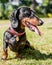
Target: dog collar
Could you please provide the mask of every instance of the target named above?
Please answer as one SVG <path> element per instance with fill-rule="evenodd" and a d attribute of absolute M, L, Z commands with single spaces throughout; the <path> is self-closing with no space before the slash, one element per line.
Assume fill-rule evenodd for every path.
<path fill-rule="evenodd" d="M 24 34 L 26 32 L 19 32 L 21 33 L 16 32 L 10 25 L 9 30 L 6 31 L 10 33 L 13 35 L 15 35 L 20 36 Z"/>

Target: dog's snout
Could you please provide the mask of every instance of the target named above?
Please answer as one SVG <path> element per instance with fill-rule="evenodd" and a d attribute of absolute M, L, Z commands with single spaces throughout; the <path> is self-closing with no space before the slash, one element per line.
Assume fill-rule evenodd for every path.
<path fill-rule="evenodd" d="M 39 22 L 40 24 L 38 25 L 43 25 L 44 22 L 40 20 Z"/>
<path fill-rule="evenodd" d="M 41 21 L 40 25 L 41 25 L 45 22 Z"/>

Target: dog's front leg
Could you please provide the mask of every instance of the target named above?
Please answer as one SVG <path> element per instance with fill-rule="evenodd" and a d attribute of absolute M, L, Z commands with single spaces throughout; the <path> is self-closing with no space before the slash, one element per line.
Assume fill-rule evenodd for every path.
<path fill-rule="evenodd" d="M 8 55 L 7 51 L 8 43 L 4 41 L 3 46 L 3 51 L 2 60 L 6 60 L 6 59 Z"/>
<path fill-rule="evenodd" d="M 30 46 L 30 44 L 28 40 L 26 40 L 25 47 L 25 48 L 29 48 Z"/>
<path fill-rule="evenodd" d="M 34 48 L 27 39 L 26 41 L 25 48 L 29 48 L 33 50 L 34 50 Z"/>
<path fill-rule="evenodd" d="M 4 61 L 7 57 L 8 56 L 7 49 L 9 41 L 10 37 L 11 39 L 11 34 L 7 32 L 4 33 L 3 44 L 3 53 L 2 58 Z"/>

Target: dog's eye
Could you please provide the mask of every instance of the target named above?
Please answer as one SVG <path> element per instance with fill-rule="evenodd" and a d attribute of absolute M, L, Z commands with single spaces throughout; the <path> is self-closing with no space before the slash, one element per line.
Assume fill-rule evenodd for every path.
<path fill-rule="evenodd" d="M 31 12 L 30 18 L 31 18 L 35 17 L 35 13 L 36 12 L 32 11 Z"/>

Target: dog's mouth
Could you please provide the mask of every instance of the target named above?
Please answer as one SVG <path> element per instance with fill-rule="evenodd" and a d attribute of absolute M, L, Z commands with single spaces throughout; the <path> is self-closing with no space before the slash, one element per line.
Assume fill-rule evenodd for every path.
<path fill-rule="evenodd" d="M 41 36 L 41 33 L 37 26 L 34 25 L 26 21 L 25 23 L 28 28 L 32 31 L 36 32 L 37 34 Z"/>

